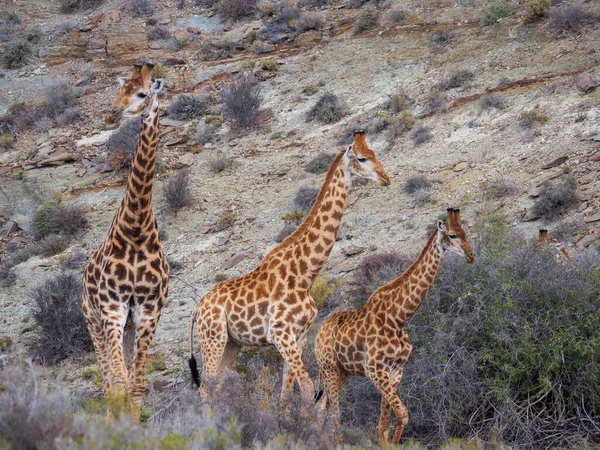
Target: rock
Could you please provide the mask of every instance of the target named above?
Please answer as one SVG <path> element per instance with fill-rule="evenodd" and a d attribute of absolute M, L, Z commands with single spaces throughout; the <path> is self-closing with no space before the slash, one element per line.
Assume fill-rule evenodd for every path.
<path fill-rule="evenodd" d="M 83 177 L 87 172 L 87 169 L 85 168 L 80 168 L 77 172 L 77 174 L 79 177 Z"/>
<path fill-rule="evenodd" d="M 111 14 L 110 18 L 113 23 L 119 23 L 121 20 L 121 16 L 118 12 L 114 12 L 116 13 Z"/>
<path fill-rule="evenodd" d="M 248 23 L 241 27 L 239 27 L 225 33 L 221 39 L 221 43 L 234 46 L 238 49 L 245 49 L 252 43 L 257 33 L 263 26 L 262 21 L 257 20 Z"/>
<path fill-rule="evenodd" d="M 186 29 L 187 32 L 189 33 L 198 35 L 201 34 L 201 30 L 199 28 L 191 26 L 188 26 Z"/>
<path fill-rule="evenodd" d="M 595 222 L 600 221 L 600 213 L 598 213 L 591 216 L 584 218 L 584 222 L 587 223 Z"/>
<path fill-rule="evenodd" d="M 231 268 L 235 266 L 245 259 L 247 254 L 243 253 L 236 253 L 227 261 L 223 267 L 226 270 Z"/>
<path fill-rule="evenodd" d="M 577 89 L 584 94 L 585 94 L 597 87 L 599 83 L 596 81 L 590 72 L 583 72 L 576 77 L 574 83 Z"/>
<path fill-rule="evenodd" d="M 167 126 L 171 126 L 176 127 L 180 126 L 184 124 L 184 121 L 177 120 L 168 118 L 163 118 L 159 120 L 160 125 Z"/>
<path fill-rule="evenodd" d="M 50 140 L 50 137 L 48 133 L 45 133 L 41 135 L 41 136 L 37 138 L 36 143 L 39 146 L 41 146 Z"/>
<path fill-rule="evenodd" d="M 534 221 L 540 218 L 542 216 L 538 213 L 534 213 L 530 208 L 522 218 L 522 220 L 526 222 L 533 221 Z"/>
<path fill-rule="evenodd" d="M 13 217 L 11 220 L 18 225 L 19 228 L 24 231 L 30 232 L 32 228 L 32 219 L 24 215 L 20 215 Z"/>
<path fill-rule="evenodd" d="M 321 35 L 320 31 L 315 30 L 311 30 L 304 33 L 299 34 L 294 40 L 294 45 L 298 47 L 311 47 L 318 43 L 321 39 Z"/>
<path fill-rule="evenodd" d="M 114 130 L 106 130 L 94 135 L 75 141 L 77 147 L 90 145 L 99 146 L 105 144 L 110 136 L 116 131 Z"/>
<path fill-rule="evenodd" d="M 581 239 L 577 244 L 577 246 L 578 250 L 582 250 L 590 245 L 599 239 L 600 239 L 600 234 L 588 234 L 588 235 Z"/>
<path fill-rule="evenodd" d="M 98 26 L 104 17 L 105 15 L 102 13 L 97 13 L 80 28 L 80 31 L 84 32 L 88 32 L 91 31 Z"/>
<path fill-rule="evenodd" d="M 189 32 L 181 29 L 177 29 L 173 34 L 174 37 L 178 42 L 183 43 L 187 43 L 190 39 L 191 37 Z"/>
<path fill-rule="evenodd" d="M 40 167 L 50 165 L 61 165 L 67 162 L 75 160 L 75 157 L 71 154 L 66 152 L 58 155 L 52 156 L 37 163 L 37 166 Z"/>
<path fill-rule="evenodd" d="M 468 163 L 463 161 L 459 163 L 454 166 L 453 171 L 458 172 L 460 172 L 468 168 L 469 166 L 469 164 Z"/>
<path fill-rule="evenodd" d="M 19 231 L 20 229 L 19 225 L 16 222 L 12 221 L 10 226 L 9 226 L 7 231 L 6 234 L 7 236 L 15 233 Z"/>
<path fill-rule="evenodd" d="M 347 232 L 348 227 L 346 222 L 342 222 L 338 231 L 338 233 L 336 237 L 336 241 L 338 241 L 342 240 L 346 238 Z"/>
<path fill-rule="evenodd" d="M 112 172 L 114 170 L 109 165 L 105 163 L 100 167 L 99 172 L 102 173 Z"/>
<path fill-rule="evenodd" d="M 579 178 L 578 180 L 580 184 L 587 184 L 595 180 L 597 175 L 597 171 L 592 171 Z"/>
<path fill-rule="evenodd" d="M 166 12 L 156 13 L 154 16 L 158 23 L 162 25 L 166 25 L 172 22 L 171 14 L 169 12 L 165 11 Z"/>
<path fill-rule="evenodd" d="M 589 156 L 589 161 L 591 161 L 595 162 L 600 161 L 600 150 L 598 151 L 590 157 Z"/>
<path fill-rule="evenodd" d="M 138 30 L 132 29 L 124 33 L 106 33 L 104 41 L 105 57 L 113 59 L 117 61 L 121 64 L 132 64 L 140 61 L 142 54 L 146 56 L 148 49 L 148 40 L 143 29 Z"/>
<path fill-rule="evenodd" d="M 591 137 L 590 136 L 589 140 L 596 141 L 596 142 L 600 142 L 600 135 L 596 135 Z"/>
<path fill-rule="evenodd" d="M 190 138 L 186 135 L 183 136 L 177 139 L 165 143 L 166 146 L 171 146 L 180 145 L 186 143 L 189 139 Z"/>
<path fill-rule="evenodd" d="M 357 259 L 351 260 L 342 255 L 337 255 L 329 258 L 326 264 L 326 269 L 330 274 L 338 275 L 344 273 L 350 272 L 356 269 L 358 263 Z"/>
<path fill-rule="evenodd" d="M 344 252 L 346 256 L 353 256 L 362 253 L 364 250 L 364 248 L 359 246 L 351 245 L 345 249 Z"/>
<path fill-rule="evenodd" d="M 565 155 L 558 158 L 548 163 L 541 167 L 542 170 L 545 170 L 553 168 L 559 166 L 568 160 L 568 156 Z"/>
<path fill-rule="evenodd" d="M 188 152 L 178 157 L 178 162 L 183 165 L 190 166 L 194 165 L 197 156 L 189 152 Z"/>

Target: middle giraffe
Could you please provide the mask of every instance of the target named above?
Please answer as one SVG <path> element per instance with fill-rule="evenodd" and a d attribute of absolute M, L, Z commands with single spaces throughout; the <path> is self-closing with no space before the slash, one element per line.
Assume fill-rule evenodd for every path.
<path fill-rule="evenodd" d="M 268 253 L 260 265 L 254 270 L 246 275 L 219 283 L 205 296 L 197 302 L 191 315 L 189 332 L 190 346 L 190 366 L 192 374 L 202 396 L 206 398 L 205 383 L 207 378 L 215 376 L 221 368 L 231 368 L 242 346 L 259 346 L 274 345 L 285 361 L 281 396 L 282 400 L 288 399 L 293 391 L 294 381 L 298 380 L 304 402 L 313 400 L 314 386 L 300 358 L 306 341 L 307 333 L 317 314 L 317 308 L 310 294 L 313 282 L 325 263 L 333 247 L 343 214 L 352 177 L 360 177 L 373 180 L 384 186 L 390 185 L 390 179 L 366 142 L 364 131 L 354 134 L 354 143 L 338 154 L 330 166 L 314 205 L 299 228 Z M 193 329 L 195 321 L 202 355 L 203 373 L 201 384 L 193 352 Z"/>

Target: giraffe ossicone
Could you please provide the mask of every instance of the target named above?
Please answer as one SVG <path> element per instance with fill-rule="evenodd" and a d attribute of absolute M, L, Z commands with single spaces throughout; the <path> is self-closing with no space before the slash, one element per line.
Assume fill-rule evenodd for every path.
<path fill-rule="evenodd" d="M 84 271 L 84 287 L 82 295 L 82 308 L 88 329 L 91 335 L 104 380 L 104 394 L 107 399 L 107 414 L 121 413 L 126 405 L 130 406 L 133 419 L 139 421 L 141 403 L 145 388 L 145 369 L 148 351 L 168 294 L 170 269 L 158 237 L 158 229 L 151 202 L 158 142 L 158 104 L 157 95 L 163 87 L 163 81 L 152 79 L 153 64 L 135 65 L 130 76 L 118 82 L 122 85 L 107 121 L 114 122 L 123 118 L 141 116 L 141 129 L 123 200 L 114 218 L 106 238 L 92 255 Z"/>
<path fill-rule="evenodd" d="M 320 376 L 326 387 L 316 397 L 318 407 L 336 415 L 336 430 L 340 425 L 339 394 L 349 376 L 365 376 L 371 380 L 382 396 L 381 411 L 378 427 L 379 445 L 387 444 L 392 408 L 396 417 L 396 427 L 392 443 L 397 444 L 408 419 L 408 411 L 398 396 L 397 391 L 404 368 L 412 348 L 405 326 L 425 299 L 438 271 L 443 255 L 449 251 L 461 255 L 469 263 L 475 263 L 475 258 L 460 220 L 460 210 L 449 208 L 446 222 L 439 221 L 418 258 L 403 274 L 375 291 L 360 309 L 334 312 L 325 322 L 316 335 L 315 350 Z"/>
<path fill-rule="evenodd" d="M 190 346 L 190 368 L 202 395 L 206 396 L 205 379 L 215 377 L 220 369 L 232 366 L 242 346 L 259 346 L 274 345 L 284 359 L 284 372 L 281 396 L 282 400 L 288 399 L 293 391 L 294 383 L 298 382 L 304 400 L 311 403 L 314 393 L 314 386 L 301 359 L 308 331 L 316 317 L 317 307 L 309 292 L 314 280 L 323 267 L 332 250 L 343 215 L 351 179 L 357 177 L 371 179 L 382 185 L 390 185 L 390 179 L 373 152 L 367 145 L 364 132 L 357 132 L 354 137 L 354 142 L 344 150 L 340 151 L 330 166 L 315 202 L 301 225 L 290 235 L 268 253 L 258 267 L 246 275 L 219 283 L 211 291 L 198 301 L 191 314 L 189 334 Z M 193 328 L 196 324 L 202 358 L 203 372 L 201 381 L 193 351 Z"/>

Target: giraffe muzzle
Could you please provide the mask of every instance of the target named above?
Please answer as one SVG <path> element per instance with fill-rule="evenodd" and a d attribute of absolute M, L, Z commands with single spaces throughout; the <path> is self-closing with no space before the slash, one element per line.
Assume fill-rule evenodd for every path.
<path fill-rule="evenodd" d="M 124 110 L 116 109 L 111 109 L 109 113 L 106 114 L 105 119 L 106 123 L 109 124 L 115 124 L 119 123 L 122 117 L 123 111 Z"/>

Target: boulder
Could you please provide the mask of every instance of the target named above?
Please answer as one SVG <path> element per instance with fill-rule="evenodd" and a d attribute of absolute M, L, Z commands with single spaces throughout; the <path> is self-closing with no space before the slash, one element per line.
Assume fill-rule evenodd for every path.
<path fill-rule="evenodd" d="M 121 20 L 121 16 L 118 12 L 114 12 L 116 13 L 111 14 L 111 21 L 114 23 L 119 23 Z"/>
<path fill-rule="evenodd" d="M 574 83 L 576 87 L 581 93 L 585 94 L 597 87 L 599 83 L 595 79 L 590 72 L 583 72 L 576 77 Z"/>
<path fill-rule="evenodd" d="M 459 163 L 454 166 L 453 171 L 458 172 L 460 172 L 468 168 L 469 166 L 469 164 L 468 163 L 463 161 Z"/>
<path fill-rule="evenodd" d="M 315 30 L 311 30 L 300 34 L 294 39 L 294 45 L 298 47 L 311 47 L 318 43 L 321 39 L 321 35 L 320 31 Z"/>

